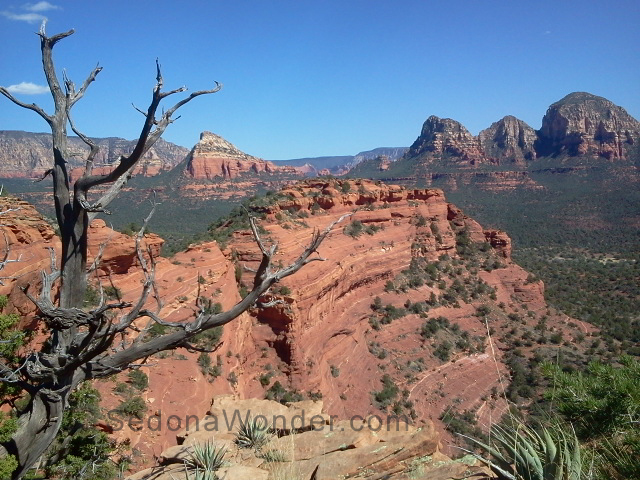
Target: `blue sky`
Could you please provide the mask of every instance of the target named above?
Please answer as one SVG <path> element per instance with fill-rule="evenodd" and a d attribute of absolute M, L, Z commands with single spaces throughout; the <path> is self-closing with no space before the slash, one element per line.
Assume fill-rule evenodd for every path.
<path fill-rule="evenodd" d="M 507 1 L 325 0 L 145 1 L 141 0 L 21 2 L 0 0 L 0 86 L 27 84 L 17 91 L 36 92 L 45 84 L 40 62 L 37 32 L 42 17 L 48 17 L 47 31 L 50 35 L 74 28 L 77 32 L 57 45 L 55 52 L 56 63 L 79 85 L 97 62 L 105 68 L 74 111 L 76 124 L 89 135 L 136 138 L 143 119 L 130 105 L 146 108 L 155 79 L 155 57 L 160 59 L 167 88 L 185 85 L 192 90 L 210 88 L 215 79 L 225 85 L 220 93 L 194 101 L 181 110 L 182 118 L 168 128 L 164 139 L 189 147 L 196 143 L 200 132 L 207 129 L 223 136 L 245 152 L 271 160 L 326 155 L 348 155 L 381 146 L 408 146 L 415 140 L 425 119 L 431 115 L 454 118 L 475 134 L 509 113 L 538 128 L 548 106 L 572 91 L 586 91 L 606 97 L 640 119 L 640 1 Z M 0 97 L 0 129 L 46 131 L 47 125 L 37 116 Z M 51 108 L 46 94 L 15 94 L 25 101 Z"/>

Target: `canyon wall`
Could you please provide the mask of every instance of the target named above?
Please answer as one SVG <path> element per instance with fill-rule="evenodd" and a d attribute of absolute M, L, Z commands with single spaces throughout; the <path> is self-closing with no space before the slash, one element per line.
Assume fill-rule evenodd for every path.
<path fill-rule="evenodd" d="M 589 326 L 572 324 L 570 319 L 547 308 L 543 298 L 544 285 L 510 260 L 511 241 L 503 231 L 486 230 L 446 200 L 441 189 L 410 189 L 362 180 L 304 181 L 281 191 L 253 213 L 259 216 L 263 242 L 278 245 L 274 268 L 285 266 L 304 249 L 314 231 L 322 230 L 345 214 L 349 214 L 327 237 L 314 260 L 293 276 L 283 279 L 262 301 L 277 301 L 271 306 L 254 308 L 223 328 L 220 346 L 209 357 L 217 369 L 215 374 L 198 366 L 198 353 L 185 350 L 155 356 L 146 370 L 150 387 L 142 394 L 149 414 L 160 411 L 164 417 L 206 413 L 214 394 L 227 393 L 243 398 L 284 398 L 283 394 L 323 400 L 326 412 L 346 418 L 390 411 L 406 415 L 417 426 L 432 424 L 443 433 L 442 413 L 452 408 L 473 411 L 481 424 L 496 421 L 507 408 L 503 390 L 509 375 L 502 356 L 510 347 L 507 331 L 531 332 L 543 314 L 547 328 L 569 339 L 589 331 Z M 169 259 L 157 257 L 156 282 L 162 303 L 161 316 L 170 321 L 184 322 L 196 315 L 198 297 L 228 310 L 250 285 L 261 254 L 250 232 L 239 227 L 222 245 L 212 241 L 193 246 Z M 36 282 L 38 270 L 48 266 L 48 246 L 59 248 L 52 228 L 22 202 L 5 200 L 21 207 L 23 217 L 6 222 L 11 255 L 29 255 L 32 261 L 7 265 L 22 270 L 19 278 L 4 281 L 10 300 L 26 317 L 33 313 L 17 283 Z M 134 238 L 111 230 L 99 220 L 90 228 L 90 254 L 95 255 L 106 241 L 102 266 L 92 279 L 93 287 L 115 285 L 124 301 L 136 300 L 144 279 L 134 257 Z M 125 429 L 113 435 L 139 449 L 146 464 L 175 442 L 175 432 Z M 110 382 L 97 382 L 105 409 L 112 409 L 122 401 Z M 437 318 L 447 319 L 435 332 L 426 335 L 427 324 Z M 145 240 L 156 254 L 163 240 L 151 234 Z M 387 384 L 395 392 L 388 404 L 379 397 Z M 149 308 L 157 307 L 150 298 Z"/>

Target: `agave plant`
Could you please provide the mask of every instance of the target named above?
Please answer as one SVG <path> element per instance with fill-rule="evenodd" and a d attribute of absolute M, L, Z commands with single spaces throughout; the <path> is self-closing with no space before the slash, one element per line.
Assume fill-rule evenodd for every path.
<path fill-rule="evenodd" d="M 550 429 L 540 425 L 540 433 L 530 426 L 521 423 L 513 426 L 505 427 L 494 425 L 491 430 L 491 439 L 488 444 L 473 438 L 462 435 L 480 447 L 490 455 L 490 460 L 476 454 L 477 458 L 487 464 L 500 479 L 517 480 L 580 480 L 582 468 L 580 445 L 574 431 L 569 434 L 565 433 L 558 427 Z"/>
<path fill-rule="evenodd" d="M 213 441 L 209 440 L 204 444 L 198 444 L 194 445 L 193 450 L 190 454 L 190 458 L 186 462 L 185 467 L 195 475 L 198 480 L 207 480 L 216 478 L 214 472 L 220 468 L 224 462 L 224 457 L 226 453 L 226 448 L 216 446 Z"/>
<path fill-rule="evenodd" d="M 185 464 L 185 475 L 187 480 L 219 480 L 217 476 L 214 472 L 203 470 L 198 467 L 194 469 L 190 469 Z M 172 480 L 177 480 L 175 476 L 171 475 Z"/>
<path fill-rule="evenodd" d="M 596 468 L 600 474 L 600 478 L 605 478 L 613 480 L 626 480 L 640 477 L 640 428 L 634 432 L 625 432 L 620 437 L 608 438 L 599 441 L 597 445 L 594 445 L 596 453 Z"/>
<path fill-rule="evenodd" d="M 239 429 L 236 435 L 236 444 L 242 448 L 254 448 L 255 450 L 259 450 L 268 443 L 271 437 L 266 419 L 262 417 L 253 418 L 249 417 L 245 421 L 241 421 Z"/>

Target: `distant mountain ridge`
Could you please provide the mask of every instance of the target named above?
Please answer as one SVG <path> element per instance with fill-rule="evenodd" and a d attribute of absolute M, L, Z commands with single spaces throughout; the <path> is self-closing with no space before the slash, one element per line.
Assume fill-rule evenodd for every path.
<path fill-rule="evenodd" d="M 270 173 L 278 170 L 290 174 L 307 175 L 344 174 L 352 169 L 354 174 L 381 178 L 379 172 L 385 172 L 381 177 L 402 178 L 414 175 L 416 168 L 440 173 L 451 168 L 473 171 L 483 167 L 524 168 L 538 158 L 564 156 L 574 157 L 587 156 L 605 158 L 609 160 L 626 159 L 640 140 L 640 123 L 623 109 L 604 98 L 584 92 L 574 92 L 551 105 L 544 116 L 540 130 L 536 130 L 523 121 L 511 115 L 506 116 L 474 136 L 459 122 L 453 119 L 430 116 L 424 123 L 420 134 L 410 147 L 382 147 L 352 155 L 315 157 L 270 161 L 245 154 L 223 138 L 206 131 L 191 152 L 185 148 L 160 139 L 147 154 L 143 163 L 136 173 L 152 176 L 170 170 L 186 159 L 186 172 L 190 177 L 210 179 L 214 177 L 233 178 L 246 172 Z M 0 178 L 31 178 L 41 176 L 51 165 L 51 142 L 49 134 L 12 131 L 0 131 L 0 163 L 3 167 Z M 118 138 L 97 138 L 100 149 L 96 164 L 108 170 L 119 156 L 130 152 L 136 142 Z M 70 159 L 71 167 L 82 167 L 86 147 L 77 137 L 70 137 L 70 146 L 80 154 Z"/>
<path fill-rule="evenodd" d="M 34 133 L 19 131 L 0 130 L 0 164 L 2 168 L 0 176 L 4 178 L 33 178 L 41 176 L 50 168 L 53 162 L 51 135 L 46 133 Z M 146 175 L 154 175 L 162 171 L 170 170 L 184 159 L 189 152 L 188 149 L 164 140 L 160 138 L 156 143 L 145 155 L 139 171 Z M 130 153 L 136 144 L 136 140 L 128 140 L 116 137 L 94 138 L 99 147 L 99 152 L 95 160 L 96 167 L 108 167 L 122 155 Z M 82 167 L 89 149 L 78 137 L 69 136 L 69 149 L 78 155 L 70 155 L 69 162 L 72 168 Z"/>
<path fill-rule="evenodd" d="M 407 151 L 409 147 L 380 147 L 370 150 L 364 151 L 352 156 L 335 156 L 307 157 L 298 159 L 282 160 L 272 160 L 276 164 L 281 164 L 295 166 L 300 166 L 309 165 L 318 171 L 327 170 L 331 173 L 336 174 L 340 174 L 352 168 L 363 161 L 370 160 L 382 156 L 388 157 L 389 161 L 394 161 L 402 157 Z"/>
<path fill-rule="evenodd" d="M 600 158 L 612 161 L 629 160 L 637 151 L 640 140 L 640 123 L 623 109 L 604 98 L 584 92 L 576 92 L 568 95 L 550 106 L 543 118 L 540 130 L 535 130 L 525 122 L 513 116 L 506 116 L 475 136 L 456 120 L 431 116 L 424 123 L 420 134 L 402 158 L 395 162 L 390 162 L 379 159 L 368 160 L 356 166 L 348 175 L 378 178 L 408 179 L 414 177 L 427 178 L 427 183 L 444 173 L 456 175 L 490 169 L 523 171 L 539 159 L 546 158 Z"/>
<path fill-rule="evenodd" d="M 623 109 L 604 98 L 584 92 L 574 92 L 549 107 L 542 120 L 542 127 L 538 132 L 523 121 L 511 116 L 506 116 L 474 137 L 465 127 L 455 120 L 430 116 L 423 125 L 421 133 L 404 157 L 427 163 L 441 160 L 443 156 L 459 166 L 471 167 L 483 165 L 524 164 L 541 157 L 564 155 L 574 156 L 588 155 L 610 159 L 625 158 L 630 148 L 640 140 L 640 123 Z"/>

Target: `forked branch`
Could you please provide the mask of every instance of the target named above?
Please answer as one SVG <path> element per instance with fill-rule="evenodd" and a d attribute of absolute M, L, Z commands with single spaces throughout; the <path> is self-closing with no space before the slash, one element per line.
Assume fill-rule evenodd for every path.
<path fill-rule="evenodd" d="M 104 210 L 123 188 L 132 174 L 134 169 L 144 155 L 157 141 L 162 135 L 166 129 L 174 120 L 172 116 L 177 110 L 198 96 L 216 93 L 223 87 L 217 81 L 214 89 L 196 91 L 178 102 L 166 111 L 157 120 L 156 115 L 161 101 L 169 96 L 186 91 L 186 86 L 166 92 L 162 92 L 163 82 L 160 64 L 156 59 L 157 77 L 150 104 L 146 112 L 134 107 L 145 116 L 145 121 L 134 149 L 129 156 L 122 156 L 117 167 L 108 174 L 100 175 L 92 175 L 90 171 L 86 171 L 84 176 L 76 182 L 76 196 L 83 201 L 83 205 L 90 213 L 89 217 L 91 221 L 100 212 Z M 86 193 L 92 188 L 110 182 L 110 187 L 92 206 L 86 202 Z"/>
<path fill-rule="evenodd" d="M 153 312 L 141 309 L 137 313 L 137 317 L 147 317 L 151 321 L 163 326 L 175 327 L 175 331 L 147 340 L 143 334 L 137 337 L 133 344 L 125 348 L 107 355 L 102 355 L 91 362 L 89 368 L 91 379 L 110 375 L 115 371 L 119 371 L 135 361 L 164 350 L 185 347 L 192 348 L 188 342 L 190 338 L 206 330 L 229 323 L 258 302 L 261 296 L 265 294 L 273 284 L 284 278 L 297 272 L 305 265 L 311 262 L 324 260 L 321 256 L 311 256 L 316 253 L 322 242 L 332 230 L 334 226 L 348 217 L 350 213 L 342 216 L 324 229 L 314 231 L 310 242 L 301 254 L 287 267 L 273 270 L 271 263 L 272 257 L 277 249 L 275 245 L 267 248 L 261 238 L 254 220 L 251 220 L 252 230 L 255 239 L 263 255 L 261 265 L 252 289 L 246 296 L 226 312 L 211 314 L 206 314 L 201 310 L 194 320 L 188 323 L 179 323 L 166 321 Z M 119 329 L 126 324 L 131 325 L 132 318 L 128 318 L 125 322 L 120 322 Z"/>

